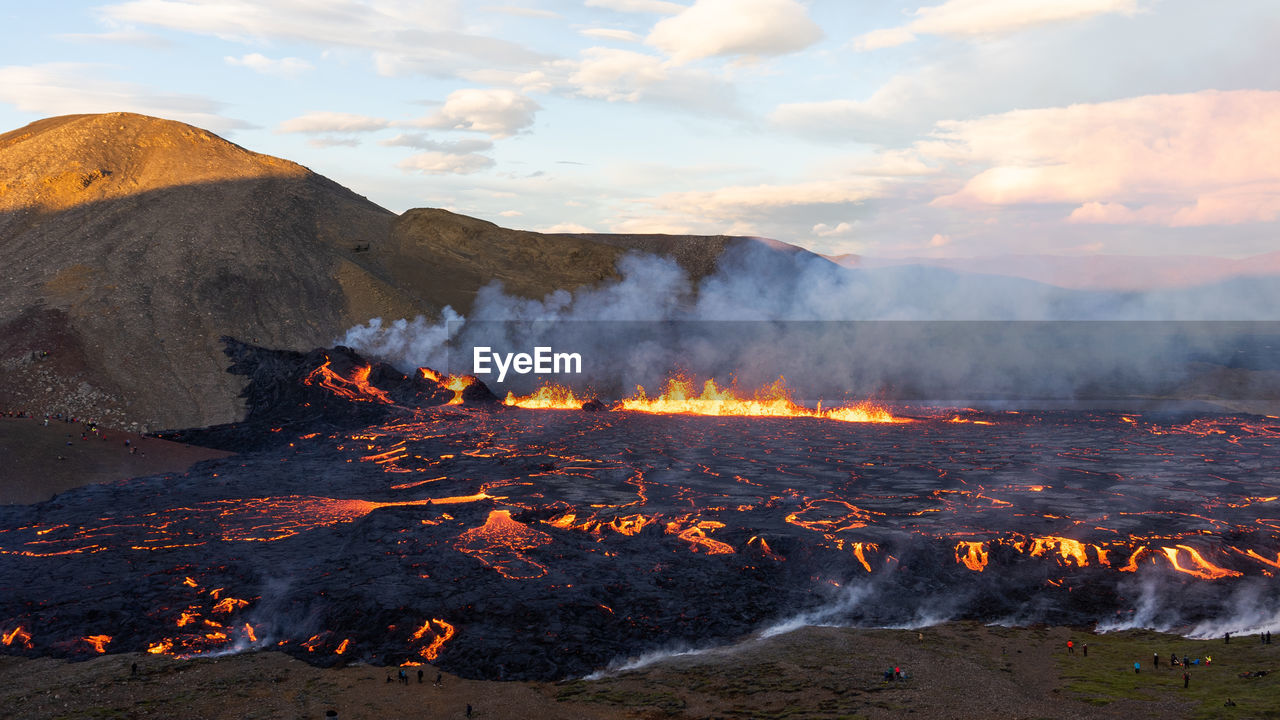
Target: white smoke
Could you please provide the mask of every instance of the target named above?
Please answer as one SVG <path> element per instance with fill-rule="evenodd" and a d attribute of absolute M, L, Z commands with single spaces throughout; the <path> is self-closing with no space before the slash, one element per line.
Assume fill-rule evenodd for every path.
<path fill-rule="evenodd" d="M 815 626 L 839 626 L 845 624 L 848 614 L 860 605 L 873 591 L 870 583 L 863 584 L 843 586 L 835 601 L 813 610 L 807 611 L 783 620 L 760 631 L 759 637 L 764 639 L 788 633 L 804 627 Z"/>
<path fill-rule="evenodd" d="M 364 354 L 390 361 L 406 372 L 423 365 L 452 372 L 469 372 L 470 349 L 478 344 L 520 353 L 549 343 L 582 355 L 587 376 L 569 379 L 568 384 L 592 387 L 606 395 L 660 383 L 673 369 L 723 379 L 732 373 L 747 387 L 761 386 L 784 374 L 803 399 L 840 400 L 840 392 L 861 396 L 919 381 L 926 384 L 917 400 L 964 399 L 965 388 L 980 387 L 999 397 L 1072 397 L 1077 390 L 1105 381 L 1120 387 L 1158 381 L 1176 384 L 1194 353 L 1218 351 L 1222 337 L 1215 327 L 1195 327 L 1156 337 L 1099 324 L 1102 341 L 1084 334 L 1076 344 L 1057 339 L 1070 352 L 1058 352 L 1050 335 L 1080 331 L 1078 321 L 1171 321 L 1272 320 L 1280 318 L 1280 281 L 1252 279 L 1175 292 L 1097 293 L 1069 290 L 1018 279 L 953 273 L 931 268 L 846 269 L 807 253 L 784 253 L 755 242 L 726 249 L 715 271 L 695 285 L 674 259 L 627 253 L 618 262 L 618 278 L 571 292 L 560 289 L 538 300 L 513 296 L 495 282 L 480 289 L 467 319 L 447 307 L 438 321 L 376 319 L 351 329 L 340 342 Z M 1036 337 L 1023 337 L 999 324 L 1011 321 L 1061 322 L 1061 326 L 1040 327 Z M 499 389 L 526 390 L 518 377 Z M 956 388 L 957 396 L 938 397 L 939 388 Z"/>
<path fill-rule="evenodd" d="M 399 319 L 385 325 L 382 317 L 372 318 L 367 324 L 354 326 L 336 343 L 355 349 L 364 354 L 381 359 L 407 371 L 419 367 L 443 368 L 447 361 L 447 343 L 450 336 L 450 330 L 460 328 L 465 319 L 450 306 L 445 306 L 438 321 L 432 322 L 420 315 L 411 320 Z"/>

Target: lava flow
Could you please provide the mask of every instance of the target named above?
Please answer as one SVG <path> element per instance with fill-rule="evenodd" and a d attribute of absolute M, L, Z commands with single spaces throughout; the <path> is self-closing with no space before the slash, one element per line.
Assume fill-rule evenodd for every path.
<path fill-rule="evenodd" d="M 581 410 L 587 401 L 577 397 L 571 389 L 558 385 L 543 385 L 535 393 L 525 396 L 517 396 L 513 393 L 509 392 L 504 400 L 504 405 L 529 409 Z"/>
<path fill-rule="evenodd" d="M 1087 412 L 986 412 L 954 408 L 915 412 L 912 422 L 839 423 L 834 409 L 804 408 L 777 386 L 747 399 L 715 387 L 670 386 L 660 399 L 637 394 L 630 411 L 542 412 L 504 409 L 480 382 L 390 371 L 334 349 L 324 354 L 269 356 L 260 367 L 293 369 L 282 376 L 259 371 L 243 350 L 237 364 L 250 375 L 248 420 L 233 426 L 184 431 L 180 438 L 240 452 L 175 474 L 77 488 L 43 504 L 0 508 L 0 651 L 31 656 L 90 657 L 100 653 L 149 652 L 183 657 L 251 650 L 281 650 L 312 663 L 434 664 L 468 678 L 547 679 L 580 676 L 619 657 L 675 645 L 701 646 L 728 641 L 797 616 L 820 614 L 825 621 L 874 626 L 913 624 L 939 618 L 1053 624 L 1140 624 L 1154 613 L 1169 627 L 1188 630 L 1234 617 L 1237 597 L 1255 597 L 1274 614 L 1280 573 L 1280 426 L 1268 419 L 1219 415 L 1190 417 Z M 579 404 L 547 392 L 546 406 Z M 762 415 L 726 422 L 716 414 Z"/>
<path fill-rule="evenodd" d="M 638 387 L 633 395 L 619 401 L 614 409 L 658 414 L 717 416 L 819 418 L 847 422 L 872 423 L 895 423 L 908 421 L 894 416 L 886 407 L 866 402 L 829 408 L 810 408 L 796 403 L 783 378 L 748 396 L 741 395 L 735 387 L 720 389 L 712 379 L 705 380 L 700 394 L 695 394 L 693 382 L 683 377 L 667 378 L 662 394 L 655 397 L 648 396 L 643 387 Z M 531 395 L 519 397 L 509 392 L 504 401 L 505 405 L 531 409 L 581 410 L 586 403 L 569 388 L 547 384 Z"/>

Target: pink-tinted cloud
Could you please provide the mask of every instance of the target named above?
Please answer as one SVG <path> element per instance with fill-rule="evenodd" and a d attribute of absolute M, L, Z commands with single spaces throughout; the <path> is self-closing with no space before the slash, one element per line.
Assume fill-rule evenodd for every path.
<path fill-rule="evenodd" d="M 1208 91 L 1177 95 L 1153 95 L 1101 103 L 1009 112 L 971 120 L 941 123 L 934 139 L 916 146 L 921 155 L 986 168 L 971 176 L 957 192 L 934 199 L 935 206 L 965 206 L 1063 203 L 1078 205 L 1067 218 L 1072 223 L 1145 224 L 1176 226 L 1232 224 L 1273 220 L 1280 216 L 1280 116 L 1280 92 L 1251 90 L 1226 92 Z"/>
<path fill-rule="evenodd" d="M 1059 22 L 1079 20 L 1102 14 L 1117 13 L 1131 15 L 1138 11 L 1136 0 L 949 0 L 939 5 L 918 8 L 914 13 L 915 19 L 903 26 L 873 30 L 854 39 L 854 47 L 861 52 L 896 46 L 914 41 L 918 35 L 976 36 L 1005 34 L 1036 26 Z"/>

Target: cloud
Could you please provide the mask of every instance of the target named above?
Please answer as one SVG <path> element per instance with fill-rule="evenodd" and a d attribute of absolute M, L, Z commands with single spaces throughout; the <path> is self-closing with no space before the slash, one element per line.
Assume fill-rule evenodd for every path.
<path fill-rule="evenodd" d="M 544 19 L 557 19 L 563 17 L 558 13 L 546 9 L 527 8 L 507 5 L 505 6 L 489 6 L 481 8 L 482 11 L 489 12 L 493 12 L 517 16 Z"/>
<path fill-rule="evenodd" d="M 109 21 L 158 27 L 245 43 L 276 42 L 303 42 L 325 49 L 354 48 L 370 52 L 379 73 L 389 76 L 414 73 L 451 77 L 467 69 L 524 66 L 546 60 L 546 56 L 513 42 L 464 32 L 458 0 L 327 0 L 321 3 L 308 3 L 295 0 L 130 0 L 100 7 L 100 11 Z"/>
<path fill-rule="evenodd" d="M 905 177 L 934 175 L 940 172 L 940 168 L 927 164 L 916 150 L 891 150 L 881 151 L 868 156 L 860 156 L 840 164 L 843 170 L 857 175 L 887 177 Z"/>
<path fill-rule="evenodd" d="M 797 134 L 825 139 L 854 139 L 862 141 L 875 141 L 913 137 L 933 124 L 927 116 L 940 112 L 983 101 L 981 97 L 968 96 L 960 97 L 953 92 L 954 83 L 948 83 L 948 72 L 931 67 L 912 72 L 894 75 L 864 100 L 838 99 L 780 104 L 768 115 L 768 121 L 776 128 Z"/>
<path fill-rule="evenodd" d="M 705 72 L 677 67 L 653 55 L 614 48 L 593 47 L 584 50 L 579 60 L 561 62 L 561 68 L 570 70 L 563 81 L 571 92 L 581 96 L 615 102 L 653 102 L 691 111 L 728 115 L 739 111 L 733 86 Z"/>
<path fill-rule="evenodd" d="M 934 199 L 935 206 L 966 207 L 992 205 L 1077 204 L 1068 218 L 1071 223 L 1152 224 L 1178 227 L 1272 221 L 1280 216 L 1280 114 L 1280 91 L 1241 90 L 1143 96 L 1108 102 L 1009 112 L 970 120 L 941 122 L 934 139 L 916 145 L 921 153 L 968 167 L 984 167 L 956 192 Z"/>
<path fill-rule="evenodd" d="M 709 57 L 758 56 L 782 55 L 803 49 L 821 39 L 823 32 L 809 17 L 804 6 L 795 0 L 699 0 L 674 17 L 661 20 L 654 27 L 647 39 L 647 43 L 667 53 L 677 64 Z"/>
<path fill-rule="evenodd" d="M 928 244 L 929 248 L 939 248 L 950 244 L 952 240 L 951 235 L 936 233 L 931 238 Z"/>
<path fill-rule="evenodd" d="M 101 66 L 76 63 L 53 63 L 29 66 L 0 66 L 0 101 L 14 105 L 18 110 L 46 116 L 67 114 L 127 111 L 178 120 L 216 131 L 225 131 L 253 127 L 246 122 L 221 115 L 224 104 L 203 96 L 160 92 L 146 86 L 109 80 L 100 75 Z"/>
<path fill-rule="evenodd" d="M 474 153 L 460 154 L 432 151 L 428 151 L 411 156 L 398 163 L 398 167 L 407 170 L 415 171 L 433 175 L 456 174 L 470 174 L 492 167 L 495 163 L 492 158 Z"/>
<path fill-rule="evenodd" d="M 509 137 L 531 126 L 540 107 L 535 101 L 528 97 L 509 89 L 471 89 L 454 90 L 446 99 L 438 112 L 417 122 L 421 127 L 455 130 L 462 130 L 486 133 L 495 138 Z"/>
<path fill-rule="evenodd" d="M 572 222 L 564 222 L 545 227 L 539 230 L 539 232 L 546 233 L 569 233 L 573 234 L 590 233 L 595 233 L 596 231 L 586 226 Z"/>
<path fill-rule="evenodd" d="M 606 28 L 588 28 L 579 31 L 579 34 L 588 37 L 634 43 L 640 41 L 640 37 L 635 33 L 626 30 Z"/>
<path fill-rule="evenodd" d="M 1023 0 L 949 0 L 939 5 L 918 8 L 913 14 L 915 19 L 899 27 L 873 30 L 854 39 L 854 48 L 860 51 L 868 51 L 901 45 L 914 41 L 918 35 L 975 36 L 1005 34 L 1040 25 L 1083 19 L 1103 14 L 1115 13 L 1132 15 L 1139 11 L 1137 0 L 1037 0 L 1030 2 Z"/>
<path fill-rule="evenodd" d="M 685 10 L 687 6 L 663 0 L 586 0 L 585 5 L 589 7 L 598 7 L 610 9 L 621 12 L 660 14 L 677 14 Z"/>
<path fill-rule="evenodd" d="M 166 38 L 134 29 L 123 29 L 99 33 L 68 33 L 56 35 L 56 38 L 72 42 L 99 44 L 109 43 L 163 50 L 172 48 L 175 44 Z"/>
<path fill-rule="evenodd" d="M 751 186 L 731 186 L 708 191 L 689 191 L 668 193 L 648 201 L 658 207 L 693 214 L 703 212 L 717 216 L 726 216 L 767 211 L 779 207 L 856 203 L 879 194 L 879 185 L 869 181 L 847 180 L 834 182 L 816 181 L 786 185 L 766 184 Z"/>
<path fill-rule="evenodd" d="M 468 138 L 451 141 L 439 141 L 432 139 L 424 133 L 403 133 L 379 142 L 380 145 L 392 147 L 405 147 L 456 154 L 462 154 L 487 151 L 493 148 L 493 141 L 476 138 Z"/>
<path fill-rule="evenodd" d="M 308 113 L 282 122 L 278 127 L 278 132 L 285 133 L 349 133 L 370 132 L 386 128 L 391 124 L 388 120 L 356 114 L 338 112 L 321 111 Z"/>
<path fill-rule="evenodd" d="M 812 234 L 819 237 L 840 237 L 850 234 L 854 226 L 848 222 L 841 222 L 833 227 L 824 223 L 820 223 L 813 226 L 811 230 Z"/>
<path fill-rule="evenodd" d="M 223 59 L 228 64 L 234 66 L 245 67 L 259 73 L 284 77 L 294 77 L 306 71 L 313 69 L 312 65 L 306 61 L 295 57 L 286 57 L 278 59 L 273 59 L 258 53 L 251 53 L 238 57 L 228 56 Z"/>
<path fill-rule="evenodd" d="M 523 215 L 522 211 L 514 210 L 506 210 L 498 213 L 502 217 L 519 217 Z"/>
<path fill-rule="evenodd" d="M 711 233 L 715 234 L 784 236 L 791 234 L 786 229 L 809 226 L 815 217 L 838 215 L 849 217 L 852 207 L 883 194 L 886 182 L 878 179 L 855 177 L 782 184 L 738 185 L 705 190 L 672 192 L 632 201 L 637 205 L 647 206 L 647 210 L 610 227 L 615 232 Z M 832 230 L 828 223 L 818 223 L 822 230 Z M 851 227 L 846 222 L 843 233 Z"/>
<path fill-rule="evenodd" d="M 856 50 L 865 52 L 885 48 L 894 47 L 914 41 L 916 37 L 914 33 L 904 27 L 879 29 L 863 34 L 854 40 L 854 46 Z"/>
<path fill-rule="evenodd" d="M 342 146 L 347 147 L 356 147 L 361 143 L 358 138 L 347 136 L 323 136 L 311 138 L 306 142 L 310 146 L 320 148 L 325 148 Z"/>

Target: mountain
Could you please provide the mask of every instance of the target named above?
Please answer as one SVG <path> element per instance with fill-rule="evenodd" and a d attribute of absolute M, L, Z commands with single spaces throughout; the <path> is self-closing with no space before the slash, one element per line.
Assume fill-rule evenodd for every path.
<path fill-rule="evenodd" d="M 242 379 L 228 373 L 219 337 L 230 336 L 263 346 L 304 351 L 329 345 L 349 328 L 375 317 L 435 316 L 446 303 L 465 313 L 479 287 L 496 278 L 515 294 L 532 298 L 612 277 L 618 256 L 630 250 L 669 252 L 697 278 L 708 273 L 725 247 L 758 240 L 723 237 L 560 235 L 516 231 L 442 210 L 416 209 L 399 216 L 296 163 L 246 150 L 209 132 L 182 123 L 128 113 L 49 117 L 0 136 L 0 253 L 5 291 L 0 299 L 0 411 L 63 412 L 117 426 L 155 429 L 229 422 L 243 415 Z M 804 253 L 796 247 L 775 245 L 777 252 Z"/>

